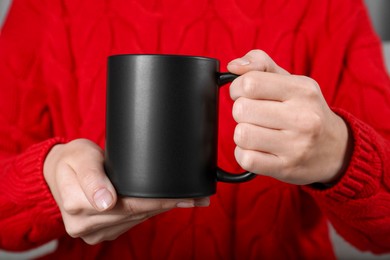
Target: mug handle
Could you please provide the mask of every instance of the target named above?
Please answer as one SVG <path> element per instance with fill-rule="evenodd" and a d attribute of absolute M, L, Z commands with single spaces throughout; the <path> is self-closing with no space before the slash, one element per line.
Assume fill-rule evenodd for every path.
<path fill-rule="evenodd" d="M 256 177 L 256 174 L 250 172 L 246 172 L 239 174 L 235 174 L 229 173 L 217 167 L 217 181 L 232 183 L 246 182 L 247 181 L 251 180 Z M 218 76 L 218 86 L 220 87 L 230 82 L 231 82 L 239 76 L 231 73 L 219 73 Z"/>

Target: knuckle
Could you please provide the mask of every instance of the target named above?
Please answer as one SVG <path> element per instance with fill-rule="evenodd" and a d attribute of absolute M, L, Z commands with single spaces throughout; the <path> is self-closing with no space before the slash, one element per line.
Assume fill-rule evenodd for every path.
<path fill-rule="evenodd" d="M 65 229 L 68 235 L 72 237 L 72 238 L 76 238 L 80 237 L 84 234 L 85 234 L 87 229 L 84 225 L 86 224 L 78 222 L 76 223 L 73 221 L 71 221 L 67 220 L 69 221 L 64 221 L 65 223 Z"/>
<path fill-rule="evenodd" d="M 77 231 L 76 229 L 65 226 L 65 229 L 68 235 L 73 238 L 77 238 L 80 237 L 80 233 L 78 229 Z"/>
<path fill-rule="evenodd" d="M 95 245 L 99 243 L 104 241 L 105 240 L 103 236 L 99 235 L 95 235 L 91 236 L 87 236 L 81 237 L 85 243 L 89 244 L 90 245 Z"/>
<path fill-rule="evenodd" d="M 230 87 L 230 94 L 233 100 L 237 100 L 238 98 L 243 97 L 249 98 L 255 94 L 256 93 L 256 89 L 258 86 L 258 71 L 248 71 L 233 81 Z"/>
<path fill-rule="evenodd" d="M 269 58 L 268 54 L 264 51 L 259 49 L 255 49 L 250 51 L 249 51 L 248 55 L 253 57 L 259 60 L 265 60 L 269 59 Z"/>
<path fill-rule="evenodd" d="M 80 214 L 83 210 L 81 206 L 78 202 L 71 200 L 63 200 L 62 207 L 65 212 L 69 215 L 75 215 Z"/>
<path fill-rule="evenodd" d="M 229 90 L 230 96 L 232 100 L 236 100 L 239 96 L 239 84 L 240 78 L 238 77 L 237 79 L 233 80 L 231 84 L 230 85 Z"/>
<path fill-rule="evenodd" d="M 159 211 L 163 211 L 174 208 L 176 207 L 177 201 L 170 199 L 155 200 L 151 201 L 149 200 L 145 201 L 145 199 L 132 199 L 123 202 L 123 210 L 130 220 L 141 220 L 149 218 L 153 213 Z"/>
<path fill-rule="evenodd" d="M 112 229 L 108 230 L 102 230 L 94 233 L 81 236 L 81 239 L 86 243 L 90 245 L 95 245 L 102 242 L 107 241 L 112 241 L 116 239 L 134 225 L 127 225 L 125 226 L 127 227 L 118 229 L 117 227 L 113 227 Z"/>
<path fill-rule="evenodd" d="M 235 101 L 233 105 L 232 112 L 233 118 L 234 118 L 236 122 L 240 122 L 245 114 L 245 99 L 241 97 Z"/>
<path fill-rule="evenodd" d="M 248 171 L 254 172 L 255 168 L 255 160 L 251 154 L 252 153 L 250 153 L 246 151 L 242 151 L 241 154 L 240 158 L 238 160 L 239 163 L 242 168 Z"/>
<path fill-rule="evenodd" d="M 306 76 L 300 76 L 302 75 L 298 76 L 295 76 L 296 82 L 298 87 L 302 93 L 301 94 L 309 98 L 317 98 L 321 95 L 321 91 L 319 86 L 317 82 L 311 78 Z"/>
<path fill-rule="evenodd" d="M 127 201 L 129 202 L 124 203 L 123 208 L 124 206 L 124 211 L 131 216 L 133 216 L 141 213 L 141 211 L 137 205 L 138 204 L 132 201 Z"/>
<path fill-rule="evenodd" d="M 156 211 L 164 211 L 169 210 L 176 207 L 177 201 L 167 200 L 163 200 L 165 201 L 160 201 L 162 202 L 158 204 L 156 208 Z"/>
<path fill-rule="evenodd" d="M 64 214 L 62 214 L 65 230 L 68 235 L 74 238 L 79 238 L 93 233 L 100 228 L 101 228 L 101 223 L 97 222 L 97 218 L 93 218 L 92 216 L 89 217 L 85 215 L 81 216 L 72 216 Z"/>
<path fill-rule="evenodd" d="M 61 189 L 59 192 L 59 199 L 57 202 L 60 207 L 66 214 L 71 215 L 77 215 L 82 213 L 84 209 L 84 206 L 82 201 L 78 195 L 78 191 L 74 187 L 73 183 L 60 183 L 57 185 L 61 187 Z"/>
<path fill-rule="evenodd" d="M 252 57 L 252 60 L 255 61 L 257 69 L 257 70 L 262 71 L 272 71 L 272 70 L 275 66 L 276 65 L 269 55 L 264 51 L 259 49 L 257 49 L 250 51 L 248 54 L 248 56 Z"/>
<path fill-rule="evenodd" d="M 256 71 L 249 71 L 249 72 L 241 76 L 241 87 L 243 95 L 244 96 L 252 96 L 255 91 L 257 86 L 257 82 L 255 78 Z"/>
<path fill-rule="evenodd" d="M 234 134 L 234 142 L 239 146 L 243 146 L 247 144 L 249 138 L 248 135 L 248 128 L 246 124 L 243 124 L 241 123 L 236 126 Z"/>

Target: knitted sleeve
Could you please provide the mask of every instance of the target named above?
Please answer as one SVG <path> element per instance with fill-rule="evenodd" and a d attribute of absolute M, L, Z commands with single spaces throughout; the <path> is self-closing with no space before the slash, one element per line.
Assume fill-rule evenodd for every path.
<path fill-rule="evenodd" d="M 8 250 L 23 250 L 37 246 L 65 233 L 58 208 L 43 177 L 43 163 L 46 156 L 52 146 L 62 141 L 63 139 L 52 137 L 50 113 L 47 107 L 45 90 L 39 76 L 40 72 L 42 45 L 45 34 L 44 28 L 48 18 L 52 14 L 44 12 L 44 8 L 36 8 L 37 5 L 49 5 L 50 1 L 14 0 L 7 19 L 0 36 L 0 248 Z"/>
<path fill-rule="evenodd" d="M 369 250 L 375 253 L 390 252 L 390 81 L 383 62 L 379 39 L 374 33 L 362 3 L 358 1 L 346 1 L 337 9 L 342 15 L 345 9 L 345 16 L 340 15 L 339 21 L 332 21 L 335 29 L 327 42 L 328 46 L 324 50 L 323 56 L 329 57 L 320 64 L 324 65 L 317 68 L 318 73 L 314 72 L 319 82 L 330 87 L 324 93 L 330 103 L 337 113 L 347 122 L 351 131 L 353 140 L 353 155 L 347 170 L 341 180 L 330 188 L 322 190 L 304 187 L 315 199 L 340 235 L 361 250 Z M 334 77 L 330 76 L 335 69 L 339 70 Z"/>

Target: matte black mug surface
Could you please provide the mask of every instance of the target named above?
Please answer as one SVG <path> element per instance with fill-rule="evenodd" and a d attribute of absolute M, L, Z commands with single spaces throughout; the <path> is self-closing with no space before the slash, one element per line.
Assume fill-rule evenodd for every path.
<path fill-rule="evenodd" d="M 231 81 L 237 76 L 232 74 L 219 72 L 219 60 L 204 57 L 171 55 L 111 55 L 108 60 L 106 140 L 105 159 L 105 167 L 107 174 L 114 185 L 118 193 L 125 196 L 159 198 L 185 198 L 209 196 L 215 193 L 217 181 L 240 182 L 252 179 L 255 175 L 248 172 L 240 174 L 230 174 L 217 167 L 217 140 L 218 92 L 219 86 Z"/>

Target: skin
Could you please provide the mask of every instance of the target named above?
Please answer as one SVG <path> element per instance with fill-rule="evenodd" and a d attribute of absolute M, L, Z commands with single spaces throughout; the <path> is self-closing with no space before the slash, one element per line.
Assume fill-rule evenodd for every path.
<path fill-rule="evenodd" d="M 234 100 L 233 111 L 233 116 L 238 124 L 234 133 L 234 140 L 236 144 L 235 155 L 237 162 L 245 169 L 254 173 L 270 176 L 284 182 L 302 185 L 316 183 L 332 184 L 336 182 L 341 176 L 349 160 L 351 152 L 351 144 L 348 128 L 344 120 L 332 111 L 326 102 L 316 81 L 310 78 L 303 76 L 292 75 L 275 63 L 265 52 L 254 49 L 241 58 L 234 60 L 228 64 L 228 70 L 241 76 L 234 80 L 230 88 L 230 96 Z"/>
<path fill-rule="evenodd" d="M 44 165 L 44 176 L 55 199 L 60 209 L 66 231 L 71 237 L 81 238 L 87 243 L 92 245 L 107 240 L 113 240 L 134 226 L 154 216 L 175 208 L 205 207 L 209 205 L 209 198 L 193 199 L 158 199 L 124 198 L 118 197 L 113 186 L 103 170 L 103 152 L 99 146 L 87 139 L 77 139 L 66 144 L 55 145 L 47 156 Z"/>
<path fill-rule="evenodd" d="M 237 162 L 245 169 L 254 173 L 273 177 L 281 181 L 294 184 L 329 183 L 336 182 L 341 176 L 350 155 L 350 148 L 347 125 L 339 116 L 331 111 L 322 95 L 318 84 L 311 78 L 293 75 L 277 65 L 267 54 L 259 50 L 252 50 L 244 56 L 229 63 L 228 71 L 240 75 L 230 86 L 230 96 L 234 100 L 233 117 L 238 123 L 234 133 L 234 140 L 236 144 L 235 155 Z M 103 170 L 103 152 L 99 146 L 87 139 L 78 139 L 65 144 L 60 144 L 53 147 L 47 156 L 44 165 L 44 177 L 60 209 L 66 230 L 69 236 L 82 238 L 87 244 L 96 244 L 102 241 L 114 239 L 136 225 L 154 216 L 175 208 L 203 207 L 209 205 L 209 198 L 193 199 L 147 199 L 118 197 L 113 186 Z"/>

